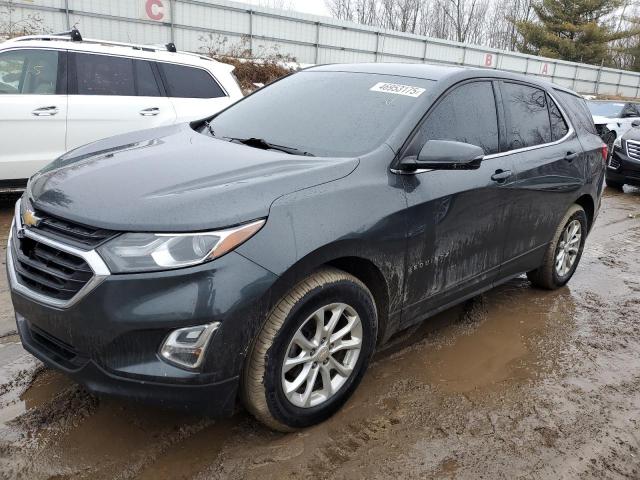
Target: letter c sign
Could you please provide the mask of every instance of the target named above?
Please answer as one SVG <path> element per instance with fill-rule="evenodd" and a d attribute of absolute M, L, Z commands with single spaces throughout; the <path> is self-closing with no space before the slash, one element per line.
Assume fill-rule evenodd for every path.
<path fill-rule="evenodd" d="M 148 18 L 156 21 L 160 21 L 164 18 L 165 14 L 165 10 L 164 5 L 162 0 L 146 0 L 145 5 L 145 11 Z"/>

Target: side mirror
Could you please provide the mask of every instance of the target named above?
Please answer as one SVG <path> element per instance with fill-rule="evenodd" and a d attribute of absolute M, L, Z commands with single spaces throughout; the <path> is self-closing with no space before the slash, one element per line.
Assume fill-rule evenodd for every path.
<path fill-rule="evenodd" d="M 640 127 L 640 119 L 635 119 L 637 120 L 633 120 L 631 124 L 633 128 L 634 127 Z"/>
<path fill-rule="evenodd" d="M 465 169 L 467 170 L 479 168 L 484 156 L 483 149 L 475 145 L 461 142 L 440 140 L 429 140 L 423 147 L 417 157 L 406 157 L 400 163 L 401 170 L 412 171 L 419 169 L 433 169 L 448 170 Z"/>

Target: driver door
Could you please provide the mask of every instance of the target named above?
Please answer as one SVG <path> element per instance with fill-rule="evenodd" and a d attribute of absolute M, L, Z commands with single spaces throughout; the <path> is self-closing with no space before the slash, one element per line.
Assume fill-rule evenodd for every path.
<path fill-rule="evenodd" d="M 429 170 L 405 176 L 405 187 L 409 210 L 407 270 L 403 323 L 407 325 L 452 302 L 485 287 L 490 287 L 497 276 L 502 262 L 508 227 L 512 215 L 510 185 L 515 181 L 515 169 L 509 156 L 499 156 L 502 127 L 498 117 L 493 82 L 484 80 L 464 83 L 444 95 L 431 111 L 403 155 L 416 155 L 428 140 L 451 140 L 473 144 L 483 148 L 486 156 L 478 170 Z"/>

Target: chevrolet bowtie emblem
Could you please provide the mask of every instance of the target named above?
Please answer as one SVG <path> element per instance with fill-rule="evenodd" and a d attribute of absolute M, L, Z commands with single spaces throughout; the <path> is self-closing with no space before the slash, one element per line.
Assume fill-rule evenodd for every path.
<path fill-rule="evenodd" d="M 26 210 L 22 215 L 22 222 L 25 227 L 37 227 L 41 221 L 41 218 L 37 217 L 33 211 L 31 210 Z"/>

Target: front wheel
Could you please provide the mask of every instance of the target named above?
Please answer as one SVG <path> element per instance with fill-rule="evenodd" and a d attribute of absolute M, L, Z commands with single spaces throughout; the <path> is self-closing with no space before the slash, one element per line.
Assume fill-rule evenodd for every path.
<path fill-rule="evenodd" d="M 548 289 L 554 289 L 564 286 L 574 274 L 582 255 L 588 227 L 586 214 L 583 208 L 578 205 L 574 204 L 570 208 L 559 224 L 552 240 L 548 246 L 544 256 L 542 265 L 538 268 L 527 273 L 529 280 L 537 287 Z"/>
<path fill-rule="evenodd" d="M 313 274 L 298 284 L 278 302 L 255 340 L 245 365 L 241 387 L 241 393 L 244 405 L 259 421 L 276 430 L 289 431 L 319 423 L 334 414 L 347 400 L 360 382 L 374 350 L 377 333 L 377 317 L 374 299 L 365 285 L 351 274 L 335 269 L 324 269 Z"/>

